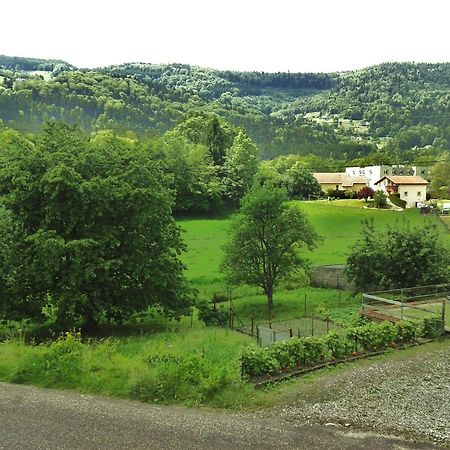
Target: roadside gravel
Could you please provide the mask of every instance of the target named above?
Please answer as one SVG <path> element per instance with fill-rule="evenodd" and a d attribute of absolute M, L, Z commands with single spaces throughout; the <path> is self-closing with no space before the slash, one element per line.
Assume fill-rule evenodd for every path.
<path fill-rule="evenodd" d="M 386 360 L 372 361 L 368 364 L 353 367 L 334 372 L 332 376 L 325 375 L 304 383 L 295 396 L 284 404 L 271 410 L 269 414 L 296 423 L 316 423 L 332 425 L 338 424 L 353 428 L 370 429 L 377 432 L 387 432 L 419 440 L 424 440 L 450 448 L 450 340 L 447 345 L 441 345 L 438 351 L 424 352 L 419 350 L 406 358 L 402 357 Z"/>

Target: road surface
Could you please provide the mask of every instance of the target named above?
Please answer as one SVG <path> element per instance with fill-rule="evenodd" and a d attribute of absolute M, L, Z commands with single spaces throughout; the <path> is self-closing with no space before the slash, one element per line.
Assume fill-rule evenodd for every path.
<path fill-rule="evenodd" d="M 325 425 L 292 424 L 277 418 L 267 418 L 244 414 L 238 414 L 173 407 L 156 406 L 123 400 L 117 400 L 75 393 L 0 383 L 0 449 L 154 449 L 258 449 L 377 449 L 431 449 L 430 445 L 410 443 L 395 437 L 386 437 L 331 424 Z"/>

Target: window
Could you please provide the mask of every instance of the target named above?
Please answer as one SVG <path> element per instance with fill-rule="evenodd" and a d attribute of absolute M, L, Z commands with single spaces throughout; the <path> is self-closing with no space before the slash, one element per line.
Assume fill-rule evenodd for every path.
<path fill-rule="evenodd" d="M 339 190 L 339 185 L 336 185 L 336 190 Z"/>
<path fill-rule="evenodd" d="M 388 174 L 388 170 L 386 170 L 385 169 L 384 174 Z"/>
<path fill-rule="evenodd" d="M 425 170 L 421 170 L 421 174 L 424 175 L 425 174 Z"/>
<path fill-rule="evenodd" d="M 396 171 L 394 168 L 392 171 L 393 176 L 394 175 L 396 175 Z"/>
<path fill-rule="evenodd" d="M 407 197 L 408 196 L 408 192 L 406 190 L 404 193 L 404 197 Z"/>
<path fill-rule="evenodd" d="M 417 193 L 417 197 L 421 197 L 421 191 L 418 191 Z"/>
<path fill-rule="evenodd" d="M 401 175 L 403 175 L 403 170 L 400 170 L 399 173 Z"/>

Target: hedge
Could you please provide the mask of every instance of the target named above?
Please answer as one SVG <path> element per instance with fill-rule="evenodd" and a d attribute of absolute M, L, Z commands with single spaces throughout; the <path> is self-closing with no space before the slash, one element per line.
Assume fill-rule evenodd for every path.
<path fill-rule="evenodd" d="M 289 340 L 278 342 L 269 347 L 260 348 L 253 345 L 247 347 L 241 355 L 242 373 L 250 378 L 274 373 L 284 370 L 311 366 L 329 360 L 333 360 L 337 358 L 345 358 L 358 352 L 367 353 L 414 342 L 417 337 L 437 338 L 442 335 L 442 324 L 440 320 L 432 318 L 421 322 L 401 321 L 394 324 L 387 322 L 376 323 L 370 322 L 364 325 L 353 327 L 340 331 L 332 331 L 323 337 L 313 337 L 293 338 Z"/>
<path fill-rule="evenodd" d="M 400 199 L 398 195 L 392 194 L 389 197 L 390 201 L 395 205 L 401 208 L 405 209 L 406 207 L 407 202 L 404 200 Z"/>

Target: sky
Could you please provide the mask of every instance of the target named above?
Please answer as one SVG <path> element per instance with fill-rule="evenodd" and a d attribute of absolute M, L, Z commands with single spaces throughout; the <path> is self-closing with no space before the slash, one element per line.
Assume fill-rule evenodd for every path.
<path fill-rule="evenodd" d="M 76 0 L 10 0 L 2 2 L 0 9 L 0 54 L 65 60 L 79 67 L 97 67 L 127 62 L 164 63 L 182 63 L 225 70 L 279 72 L 329 72 L 357 69 L 385 62 L 400 61 L 429 62 L 450 62 L 450 0 L 444 0 L 247 0 Z"/>

